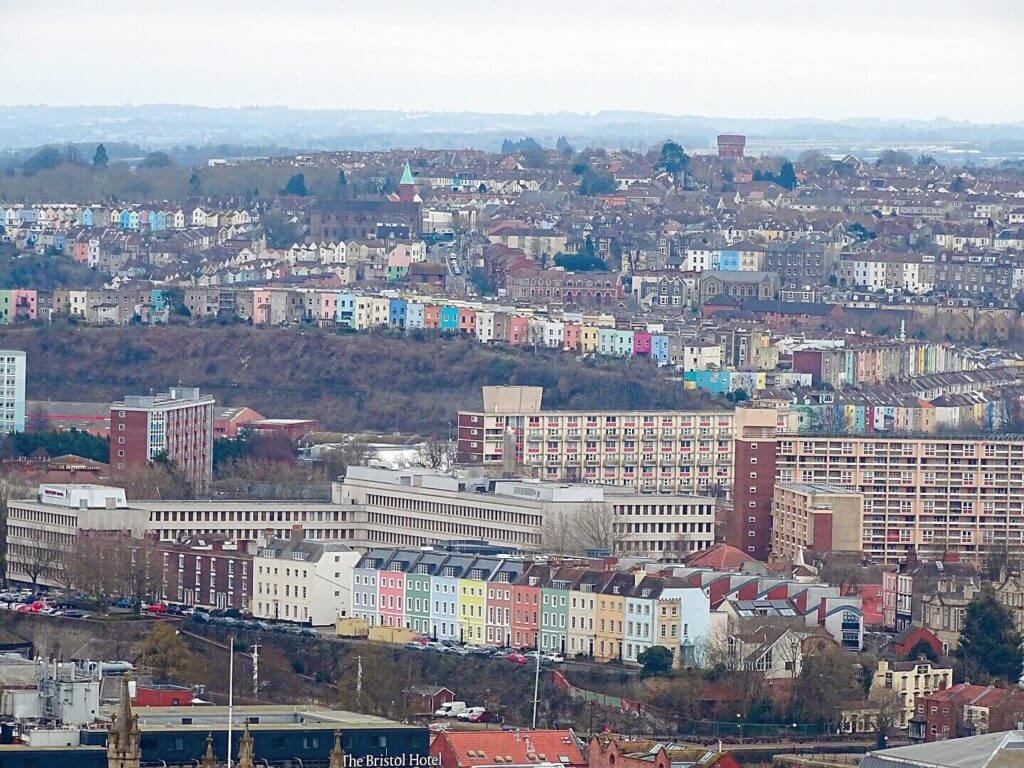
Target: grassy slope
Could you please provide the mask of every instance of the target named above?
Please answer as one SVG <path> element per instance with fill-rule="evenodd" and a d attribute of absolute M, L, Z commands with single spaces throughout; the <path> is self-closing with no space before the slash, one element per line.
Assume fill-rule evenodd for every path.
<path fill-rule="evenodd" d="M 311 329 L 256 329 L 241 327 L 90 328 L 56 325 L 0 327 L 0 347 L 28 351 L 28 399 L 109 401 L 128 393 L 142 393 L 176 384 L 198 385 L 226 405 L 249 405 L 269 417 L 317 417 L 325 428 L 344 430 L 396 430 L 443 434 L 459 408 L 480 407 L 480 387 L 485 384 L 543 384 L 546 407 L 710 407 L 715 403 L 662 378 L 650 363 L 617 361 L 603 364 L 581 361 L 563 353 L 543 351 L 536 354 L 500 348 L 488 348 L 468 339 L 429 337 L 419 340 L 386 333 L 334 333 Z"/>

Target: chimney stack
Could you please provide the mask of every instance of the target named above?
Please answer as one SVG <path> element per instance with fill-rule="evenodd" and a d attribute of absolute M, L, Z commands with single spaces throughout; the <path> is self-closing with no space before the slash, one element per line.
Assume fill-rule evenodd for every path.
<path fill-rule="evenodd" d="M 291 540 L 296 543 L 302 541 L 304 537 L 304 531 L 302 525 L 296 524 L 291 527 Z"/>

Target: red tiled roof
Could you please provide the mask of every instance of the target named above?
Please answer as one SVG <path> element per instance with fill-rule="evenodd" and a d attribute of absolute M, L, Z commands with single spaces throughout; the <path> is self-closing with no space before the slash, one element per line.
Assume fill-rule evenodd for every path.
<path fill-rule="evenodd" d="M 586 762 L 571 732 L 567 730 L 543 730 L 525 731 L 515 732 L 501 731 L 455 732 L 444 733 L 440 738 L 446 739 L 456 755 L 459 766 L 495 765 L 499 756 L 502 762 L 513 765 L 525 765 L 549 763 L 571 766 L 584 766 Z"/>
<path fill-rule="evenodd" d="M 746 562 L 752 562 L 757 560 L 736 548 L 721 542 L 706 550 L 696 552 L 685 560 L 685 565 L 692 567 L 706 567 L 715 570 L 725 570 L 738 569 Z"/>

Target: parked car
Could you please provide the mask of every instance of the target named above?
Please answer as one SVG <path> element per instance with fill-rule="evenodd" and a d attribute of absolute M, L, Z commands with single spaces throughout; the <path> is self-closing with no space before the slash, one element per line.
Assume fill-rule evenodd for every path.
<path fill-rule="evenodd" d="M 405 644 L 405 648 L 411 650 L 428 650 L 428 644 L 412 641 Z"/>
<path fill-rule="evenodd" d="M 69 609 L 64 612 L 64 616 L 68 618 L 78 618 L 76 619 L 86 618 L 88 614 L 80 610 L 74 609 Z"/>
<path fill-rule="evenodd" d="M 528 657 L 523 654 L 516 652 L 508 654 L 505 658 L 508 663 L 520 666 L 526 666 L 529 662 Z"/>
<path fill-rule="evenodd" d="M 542 661 L 549 663 L 553 663 L 558 664 L 565 662 L 565 657 L 558 653 L 545 653 L 542 657 Z"/>
<path fill-rule="evenodd" d="M 168 606 L 165 604 L 157 602 L 158 603 L 152 603 L 145 606 L 145 611 L 151 613 L 155 613 L 164 614 L 168 612 Z"/>
<path fill-rule="evenodd" d="M 473 715 L 479 715 L 486 711 L 485 707 L 477 706 L 465 708 L 456 715 L 458 721 L 469 721 Z"/>
<path fill-rule="evenodd" d="M 498 716 L 494 713 L 487 710 L 472 715 L 468 718 L 469 722 L 478 723 L 483 723 L 498 722 L 499 720 Z"/>

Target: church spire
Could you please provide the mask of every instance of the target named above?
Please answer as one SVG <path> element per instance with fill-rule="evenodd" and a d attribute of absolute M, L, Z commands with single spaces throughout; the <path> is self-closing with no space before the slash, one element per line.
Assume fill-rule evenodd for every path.
<path fill-rule="evenodd" d="M 213 748 L 213 738 L 211 733 L 208 733 L 206 740 L 206 751 L 200 763 L 200 768 L 216 768 L 216 757 Z"/>
<path fill-rule="evenodd" d="M 112 717 L 107 736 L 107 750 L 108 768 L 139 768 L 141 762 L 140 741 L 140 734 L 137 715 L 133 714 L 131 707 L 129 682 L 127 677 L 122 677 L 119 713 Z"/>
<path fill-rule="evenodd" d="M 340 731 L 335 731 L 334 736 L 334 745 L 329 756 L 329 763 L 328 768 L 343 768 L 344 764 L 344 755 L 341 743 L 341 735 Z"/>
<path fill-rule="evenodd" d="M 249 730 L 249 724 L 247 719 L 244 725 L 244 731 L 239 743 L 238 759 L 236 763 L 236 768 L 255 768 L 253 738 Z"/>
<path fill-rule="evenodd" d="M 403 171 L 399 182 L 399 186 L 414 186 L 416 182 L 412 173 L 410 164 L 407 160 L 404 165 Z"/>

